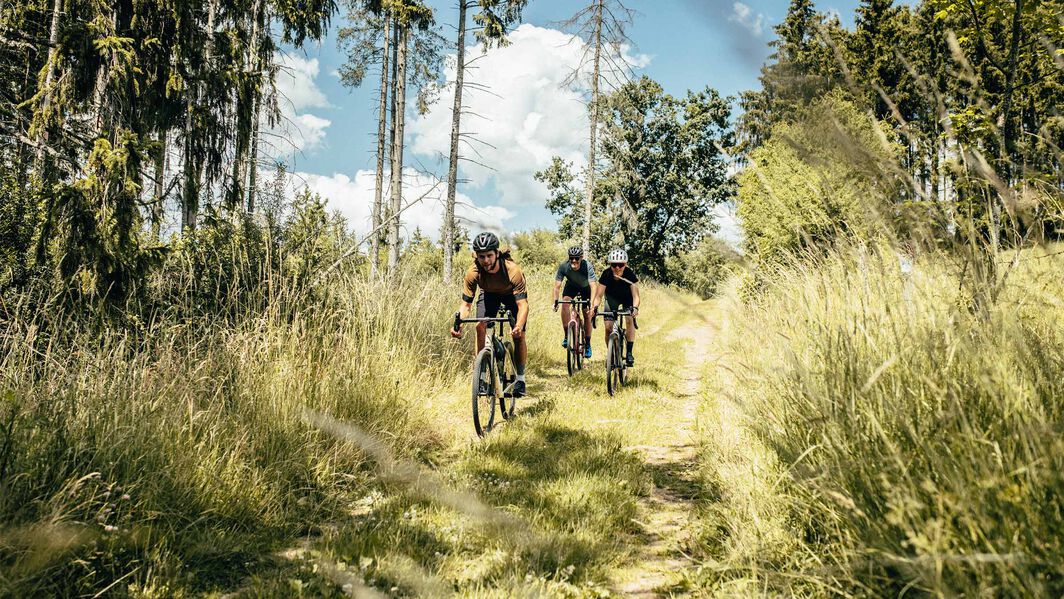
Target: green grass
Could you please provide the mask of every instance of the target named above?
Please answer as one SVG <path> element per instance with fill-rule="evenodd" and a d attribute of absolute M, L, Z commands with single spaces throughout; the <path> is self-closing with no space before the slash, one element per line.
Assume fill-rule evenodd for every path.
<path fill-rule="evenodd" d="M 864 595 L 879 596 L 919 592 L 938 596 L 985 595 L 1059 596 L 1064 590 L 1064 503 L 1064 445 L 1060 426 L 1064 401 L 1064 309 L 1060 259 L 1040 250 L 1025 252 L 1009 275 L 1003 295 L 986 317 L 970 312 L 958 278 L 964 275 L 941 255 L 924 256 L 907 282 L 889 253 L 848 253 L 773 273 L 765 293 L 745 305 L 732 294 L 719 308 L 729 314 L 720 343 L 721 366 L 712 369 L 704 412 L 718 415 L 721 428 L 707 432 L 701 459 L 707 479 L 723 488 L 723 502 L 702 507 L 701 588 L 732 594 Z"/>
<path fill-rule="evenodd" d="M 0 368 L 5 374 L 0 398 L 0 589 L 15 595 L 94 593 L 118 581 L 118 588 L 156 589 L 147 594 L 199 593 L 235 587 L 258 569 L 273 567 L 268 553 L 326 522 L 351 492 L 366 486 L 373 476 L 365 456 L 304 422 L 303 409 L 311 408 L 359 425 L 405 456 L 429 455 L 444 446 L 416 399 L 420 390 L 448 383 L 464 368 L 463 358 L 445 344 L 450 303 L 421 282 L 404 282 L 393 288 L 373 288 L 359 280 L 341 280 L 331 287 L 333 297 L 284 315 L 278 310 L 246 315 L 239 322 L 162 320 L 145 329 L 113 328 L 100 331 L 72 318 L 49 323 L 44 314 L 25 314 L 4 324 Z"/>
<path fill-rule="evenodd" d="M 54 321 L 49 313 L 21 314 L 4 324 L 0 361 L 4 373 L 0 425 L 0 595 L 29 595 L 212 596 L 235 592 L 243 596 L 334 596 L 365 585 L 386 593 L 429 594 L 457 590 L 466 595 L 563 594 L 593 596 L 605 593 L 609 572 L 628 558 L 636 502 L 647 490 L 651 476 L 629 447 L 654 441 L 671 368 L 680 357 L 665 334 L 679 323 L 676 296 L 649 288 L 636 369 L 630 385 L 615 398 L 607 398 L 602 371 L 602 328 L 595 331 L 596 359 L 572 380 L 565 375 L 558 317 L 549 309 L 549 276 L 533 272 L 533 317 L 530 323 L 530 398 L 519 404 L 519 417 L 477 442 L 471 423 L 468 386 L 472 333 L 457 343 L 446 334 L 458 293 L 441 293 L 439 283 L 412 279 L 387 288 L 349 277 L 331 281 L 316 300 L 219 320 L 163 318 L 147 326 L 102 327 L 72 318 Z M 353 444 L 343 431 L 350 427 L 381 445 Z"/>
<path fill-rule="evenodd" d="M 316 543 L 316 559 L 360 565 L 359 575 L 381 590 L 410 595 L 456 592 L 464 596 L 601 596 L 609 593 L 610 573 L 624 565 L 639 542 L 635 519 L 638 500 L 647 493 L 654 473 L 643 464 L 631 446 L 652 443 L 669 419 L 663 417 L 661 392 L 672 384 L 668 376 L 681 356 L 667 334 L 683 320 L 681 298 L 660 289 L 648 289 L 641 332 L 648 333 L 636 345 L 640 360 L 629 385 L 613 399 L 606 394 L 601 355 L 570 380 L 564 368 L 560 321 L 549 309 L 549 286 L 536 283 L 530 303 L 538 312 L 530 323 L 530 397 L 519 404 L 519 418 L 502 424 L 483 440 L 475 441 L 469 414 L 468 376 L 461 376 L 450 389 L 433 396 L 440 432 L 453 441 L 436 467 L 441 476 L 415 490 L 410 484 L 389 484 L 357 501 L 345 522 Z M 457 509 L 446 500 L 453 490 L 469 493 L 487 509 Z M 599 328 L 594 341 L 596 351 L 603 347 Z"/>

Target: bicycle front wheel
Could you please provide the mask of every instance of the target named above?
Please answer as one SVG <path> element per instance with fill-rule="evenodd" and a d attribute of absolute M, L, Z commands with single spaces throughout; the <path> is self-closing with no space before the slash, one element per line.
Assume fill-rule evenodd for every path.
<path fill-rule="evenodd" d="M 501 412 L 504 418 L 508 419 L 514 416 L 517 398 L 513 394 L 513 386 L 517 379 L 515 360 L 515 349 L 512 341 L 505 341 L 503 344 L 504 350 L 499 360 L 499 369 L 498 373 L 501 384 L 500 391 L 500 406 Z"/>
<path fill-rule="evenodd" d="M 579 369 L 578 354 L 579 349 L 577 340 L 575 323 L 569 322 L 566 329 L 567 351 L 567 368 L 569 376 L 573 375 L 575 371 Z"/>
<path fill-rule="evenodd" d="M 576 361 L 576 369 L 581 370 L 583 366 L 585 348 L 588 341 L 585 336 L 584 331 L 584 326 L 582 322 L 578 322 L 575 326 L 576 330 L 574 337 L 578 340 L 577 344 L 577 349 L 575 353 Z"/>
<path fill-rule="evenodd" d="M 489 351 L 486 347 L 478 353 L 474 363 L 472 374 L 472 410 L 474 427 L 478 436 L 483 436 L 492 429 L 494 422 L 496 398 L 495 367 Z"/>
<path fill-rule="evenodd" d="M 621 356 L 619 338 L 616 334 L 612 334 L 609 338 L 607 347 L 606 364 L 606 376 L 607 390 L 609 395 L 613 396 L 620 386 L 619 375 L 623 360 Z"/>

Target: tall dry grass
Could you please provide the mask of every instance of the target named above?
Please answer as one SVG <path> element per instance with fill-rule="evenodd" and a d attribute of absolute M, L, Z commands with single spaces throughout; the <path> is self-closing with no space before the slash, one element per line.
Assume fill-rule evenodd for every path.
<path fill-rule="evenodd" d="M 426 389 L 452 383 L 468 366 L 468 353 L 446 336 L 456 296 L 416 276 L 389 286 L 370 283 L 356 275 L 339 275 L 316 289 L 313 301 L 291 289 L 278 289 L 270 308 L 229 310 L 240 318 L 159 318 L 150 323 L 111 328 L 75 316 L 57 318 L 54 312 L 12 311 L 0 330 L 0 539 L 0 595 L 92 594 L 110 588 L 166 595 L 231 588 L 262 565 L 258 557 L 334 516 L 348 493 L 366 486 L 373 475 L 365 454 L 306 423 L 306 408 L 356 425 L 384 442 L 397 455 L 418 458 L 443 445 L 423 405 Z"/>
<path fill-rule="evenodd" d="M 1064 283 L 1059 276 L 1064 260 L 1043 249 L 1003 255 L 1000 271 L 1009 273 L 1001 295 L 989 311 L 972 311 L 962 278 L 970 275 L 938 253 L 919 257 L 910 275 L 902 272 L 895 252 L 885 248 L 847 251 L 775 269 L 763 294 L 745 305 L 733 292 L 722 307 L 730 315 L 722 334 L 730 371 L 722 394 L 744 409 L 756 437 L 776 454 L 780 465 L 773 493 L 791 536 L 785 556 L 771 550 L 744 552 L 743 561 L 714 564 L 723 578 L 754 575 L 790 592 L 883 596 L 921 592 L 935 595 L 1060 596 L 1064 591 L 1064 334 Z"/>

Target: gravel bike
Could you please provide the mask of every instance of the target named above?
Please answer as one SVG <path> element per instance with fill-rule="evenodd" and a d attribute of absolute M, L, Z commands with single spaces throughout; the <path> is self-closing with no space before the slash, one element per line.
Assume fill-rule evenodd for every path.
<path fill-rule="evenodd" d="M 516 322 L 514 315 L 504 307 L 500 307 L 498 315 L 493 317 L 473 318 L 462 318 L 456 312 L 453 329 L 458 330 L 461 324 L 486 322 L 488 330 L 484 346 L 474 359 L 472 373 L 472 410 L 474 427 L 478 436 L 484 436 L 494 427 L 496 403 L 504 419 L 509 419 L 514 415 L 516 400 L 512 393 L 512 387 L 517 378 L 514 356 L 514 347 L 512 341 L 505 338 L 504 326 L 508 323 L 512 329 Z M 499 324 L 497 335 L 495 324 Z"/>
<path fill-rule="evenodd" d="M 587 343 L 584 324 L 584 313 L 589 301 L 580 297 L 569 300 L 555 300 L 555 305 L 566 304 L 571 304 L 570 319 L 566 326 L 565 336 L 566 340 L 568 374 L 571 376 L 582 368 L 584 357 L 584 349 Z"/>
<path fill-rule="evenodd" d="M 613 329 L 607 341 L 606 354 L 606 381 L 608 394 L 612 396 L 625 383 L 627 366 L 625 361 L 624 350 L 626 337 L 624 324 L 626 316 L 632 315 L 631 310 L 625 309 L 623 305 L 619 305 L 617 309 L 612 311 L 606 310 L 601 310 L 593 316 L 592 325 L 596 328 L 596 320 L 598 316 L 610 316 L 615 319 Z M 638 323 L 633 315 L 633 325 L 638 330 Z"/>

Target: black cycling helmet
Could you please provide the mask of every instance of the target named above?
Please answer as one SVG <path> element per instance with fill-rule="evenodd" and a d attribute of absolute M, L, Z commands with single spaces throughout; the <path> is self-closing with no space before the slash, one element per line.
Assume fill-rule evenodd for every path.
<path fill-rule="evenodd" d="M 478 252 L 493 250 L 497 250 L 500 244 L 497 236 L 491 232 L 482 232 L 475 237 L 472 243 L 472 247 L 473 251 Z"/>
<path fill-rule="evenodd" d="M 570 259 L 574 258 L 578 258 L 583 256 L 583 250 L 581 246 L 573 246 L 568 249 L 568 255 Z"/>

